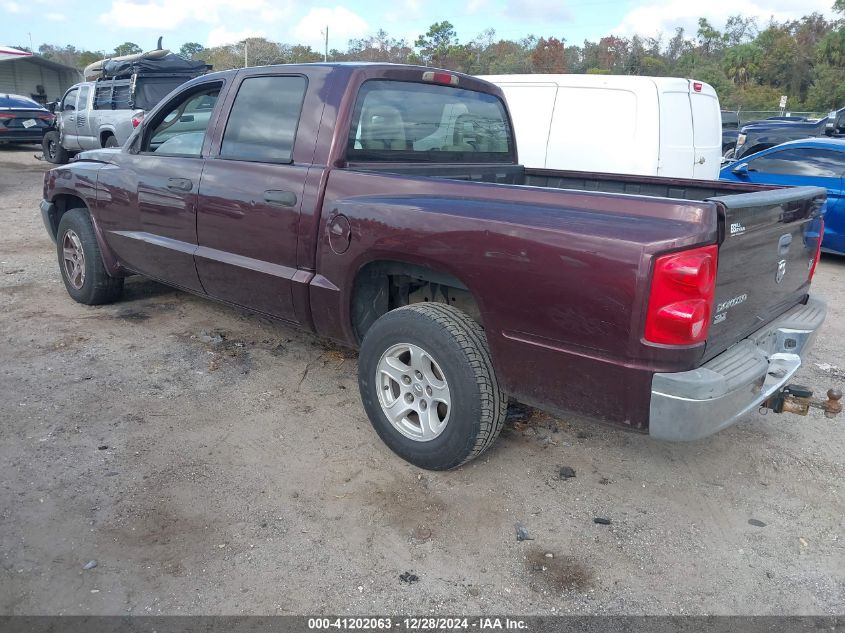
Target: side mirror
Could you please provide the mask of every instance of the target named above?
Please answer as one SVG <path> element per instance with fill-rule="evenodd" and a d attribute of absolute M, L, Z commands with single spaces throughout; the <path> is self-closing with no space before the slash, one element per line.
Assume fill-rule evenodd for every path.
<path fill-rule="evenodd" d="M 747 176 L 748 172 L 748 162 L 742 162 L 733 167 L 731 171 L 735 174 L 739 176 Z"/>

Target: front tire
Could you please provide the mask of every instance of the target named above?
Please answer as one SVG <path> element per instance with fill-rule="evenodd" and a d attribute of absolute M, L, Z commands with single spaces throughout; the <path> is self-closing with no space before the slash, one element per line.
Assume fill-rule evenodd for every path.
<path fill-rule="evenodd" d="M 71 297 L 78 302 L 87 305 L 94 305 L 110 303 L 119 299 L 123 291 L 124 279 L 110 276 L 103 265 L 101 251 L 97 242 L 92 221 L 87 209 L 81 208 L 69 209 L 62 217 L 58 227 L 56 244 L 60 271 L 66 288 Z"/>
<path fill-rule="evenodd" d="M 51 130 L 44 134 L 42 141 L 42 147 L 44 158 L 49 162 L 53 164 L 64 164 L 68 162 L 69 158 L 67 150 L 62 147 L 60 135 L 58 130 Z"/>
<path fill-rule="evenodd" d="M 377 320 L 364 336 L 359 357 L 359 388 L 365 409 L 375 430 L 391 450 L 414 465 L 431 470 L 447 470 L 461 465 L 477 457 L 493 444 L 505 421 L 507 400 L 497 383 L 487 342 L 482 328 L 466 314 L 448 305 L 437 303 L 423 303 L 403 307 L 387 313 Z"/>

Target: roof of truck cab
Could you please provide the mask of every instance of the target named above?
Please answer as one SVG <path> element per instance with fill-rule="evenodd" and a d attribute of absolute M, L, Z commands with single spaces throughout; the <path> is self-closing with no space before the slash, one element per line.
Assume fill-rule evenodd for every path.
<path fill-rule="evenodd" d="M 422 66 L 414 64 L 402 64 L 387 62 L 375 62 L 349 61 L 347 62 L 310 62 L 279 64 L 275 64 L 256 66 L 249 66 L 245 68 L 238 68 L 215 71 L 202 76 L 250 70 L 273 68 L 316 67 L 333 67 L 349 69 L 362 68 L 371 69 L 375 67 L 382 67 L 390 69 L 403 68 L 441 72 L 458 75 L 471 76 L 457 71 L 432 67 Z"/>
<path fill-rule="evenodd" d="M 452 86 L 478 90 L 482 88 L 486 91 L 497 96 L 501 96 L 501 88 L 482 78 L 455 71 L 411 64 L 399 64 L 383 62 L 311 62 L 309 63 L 279 64 L 222 70 L 209 73 L 192 79 L 183 85 L 187 88 L 211 79 L 226 79 L 242 73 L 271 74 L 276 70 L 287 73 L 306 73 L 309 68 L 333 69 L 349 76 L 359 73 L 366 74 L 371 80 L 381 68 L 385 71 L 385 78 L 390 79 L 423 81 L 423 75 L 427 73 L 445 73 L 459 78 L 458 84 Z M 415 72 L 421 73 L 416 79 L 405 74 Z"/>

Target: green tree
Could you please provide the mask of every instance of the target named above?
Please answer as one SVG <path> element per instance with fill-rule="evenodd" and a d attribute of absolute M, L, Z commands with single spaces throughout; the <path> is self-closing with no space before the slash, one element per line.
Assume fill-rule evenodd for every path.
<path fill-rule="evenodd" d="M 816 61 L 821 64 L 825 64 L 829 66 L 836 66 L 840 67 L 845 66 L 845 29 L 836 29 L 825 34 L 816 47 Z"/>
<path fill-rule="evenodd" d="M 87 51 L 83 51 L 79 53 L 77 65 L 79 69 L 83 69 L 87 66 L 93 63 L 102 59 L 102 55 L 98 52 Z"/>
<path fill-rule="evenodd" d="M 794 94 L 799 91 L 801 77 L 796 74 L 795 62 L 798 52 L 796 43 L 789 30 L 784 26 L 773 23 L 758 36 L 755 41 L 761 50 L 759 73 L 760 82 L 767 85 L 783 88 L 792 88 Z"/>
<path fill-rule="evenodd" d="M 843 82 L 843 69 L 825 64 L 819 64 L 814 69 L 812 83 L 809 88 L 805 104 L 810 109 L 817 112 L 823 112 L 843 107 L 845 103 L 845 82 Z"/>
<path fill-rule="evenodd" d="M 744 86 L 757 77 L 759 72 L 760 59 L 762 56 L 762 50 L 754 43 L 743 43 L 730 48 L 725 52 L 722 67 L 726 75 L 735 85 Z"/>
<path fill-rule="evenodd" d="M 304 45 L 295 45 L 287 48 L 287 63 L 309 63 L 322 61 L 323 55 L 313 50 L 310 46 Z"/>
<path fill-rule="evenodd" d="M 723 39 L 725 47 L 734 47 L 754 39 L 758 33 L 756 18 L 750 18 L 739 15 L 735 15 L 728 18 L 723 35 Z"/>
<path fill-rule="evenodd" d="M 714 56 L 722 52 L 723 37 L 722 33 L 715 29 L 706 18 L 699 18 L 698 23 L 699 27 L 697 33 L 698 42 L 701 54 L 705 56 Z"/>
<path fill-rule="evenodd" d="M 205 47 L 196 42 L 186 42 L 180 47 L 179 54 L 182 57 L 189 60 L 199 59 L 200 55 L 205 51 Z"/>
<path fill-rule="evenodd" d="M 143 52 L 140 46 L 132 42 L 125 42 L 115 48 L 114 53 L 114 57 L 121 56 L 137 54 Z"/>
<path fill-rule="evenodd" d="M 343 58 L 348 60 L 378 62 L 405 63 L 413 51 L 404 39 L 397 39 L 392 37 L 385 31 L 380 29 L 375 35 L 364 38 L 349 40 L 347 53 L 343 54 Z M 338 59 L 333 54 L 332 59 Z"/>
<path fill-rule="evenodd" d="M 426 34 L 419 36 L 415 43 L 421 58 L 426 65 L 444 67 L 448 65 L 449 57 L 458 46 L 459 42 L 453 25 L 447 21 L 432 24 Z"/>
<path fill-rule="evenodd" d="M 104 57 L 103 53 L 95 51 L 88 51 L 77 49 L 76 47 L 69 45 L 63 47 L 54 45 L 44 44 L 39 47 L 38 52 L 46 59 L 81 70 L 87 65 Z"/>

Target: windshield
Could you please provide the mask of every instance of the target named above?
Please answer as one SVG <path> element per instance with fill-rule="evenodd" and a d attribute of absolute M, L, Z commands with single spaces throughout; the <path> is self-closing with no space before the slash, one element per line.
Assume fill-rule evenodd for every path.
<path fill-rule="evenodd" d="M 22 96 L 10 94 L 0 94 L 0 108 L 5 109 L 36 109 L 43 110 L 45 108 L 33 100 Z"/>
<path fill-rule="evenodd" d="M 371 80 L 363 84 L 358 96 L 348 142 L 348 158 L 353 161 L 450 162 L 514 162 L 514 145 L 505 107 L 500 99 L 493 95 L 444 85 L 382 80 Z"/>

